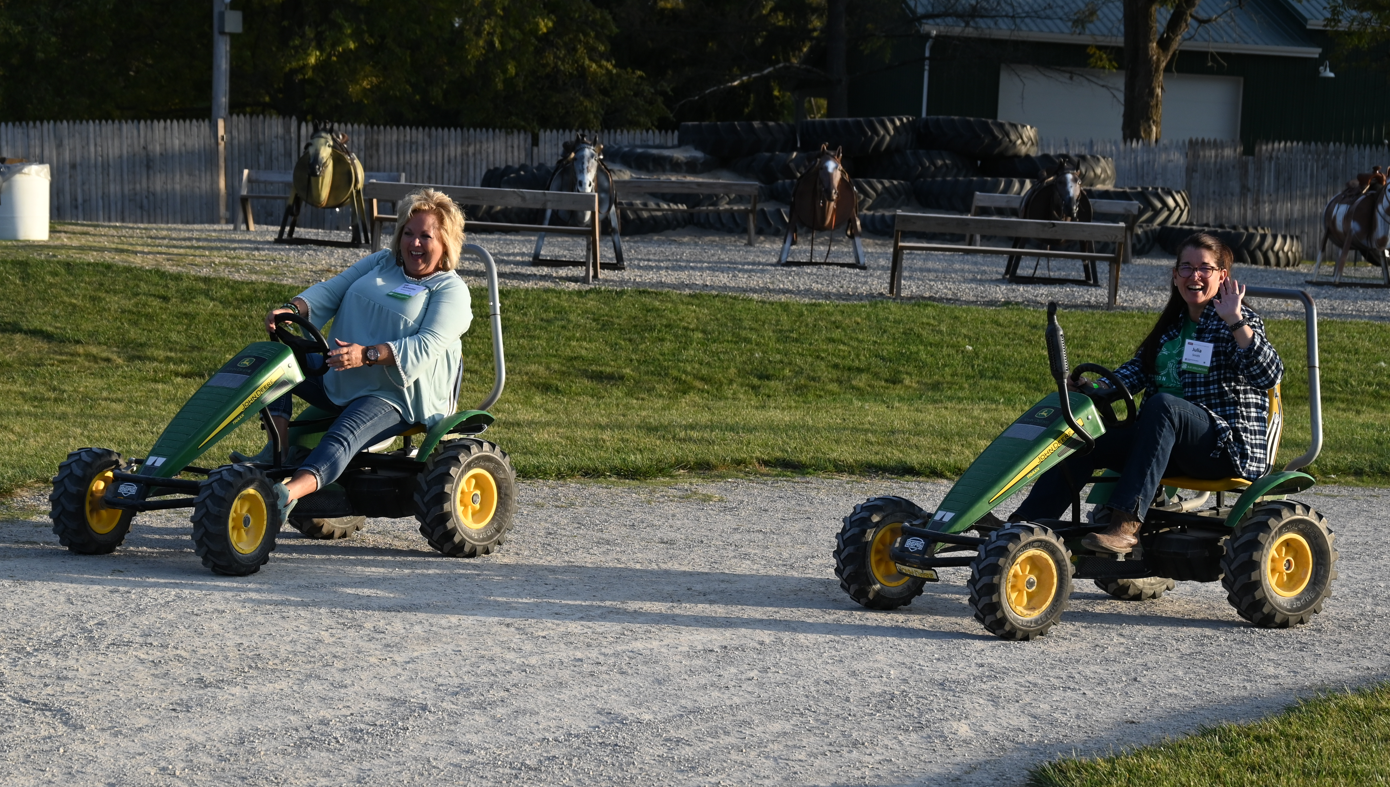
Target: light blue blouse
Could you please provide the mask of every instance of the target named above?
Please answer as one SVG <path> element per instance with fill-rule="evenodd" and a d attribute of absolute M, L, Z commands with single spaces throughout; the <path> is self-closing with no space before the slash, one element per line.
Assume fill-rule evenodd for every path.
<path fill-rule="evenodd" d="M 326 373 L 325 390 L 332 401 L 343 406 L 362 396 L 377 396 L 395 407 L 407 421 L 431 426 L 456 409 L 456 383 L 461 367 L 461 336 L 471 326 L 471 297 L 466 283 L 454 272 L 439 272 L 418 281 L 407 276 L 388 249 L 369 255 L 330 280 L 312 286 L 299 295 L 310 306 L 309 319 L 320 329 L 332 318 L 333 327 L 326 337 L 330 348 L 337 348 L 336 339 L 365 346 L 388 343 L 395 357 L 394 363 Z M 426 290 L 405 299 L 389 294 L 406 284 L 420 285 Z"/>

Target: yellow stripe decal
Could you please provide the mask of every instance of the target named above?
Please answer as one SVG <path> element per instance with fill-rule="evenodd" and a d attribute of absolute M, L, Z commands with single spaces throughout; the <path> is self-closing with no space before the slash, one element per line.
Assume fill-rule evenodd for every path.
<path fill-rule="evenodd" d="M 198 447 L 201 448 L 224 428 L 238 417 L 276 382 L 284 376 L 285 370 L 283 366 L 274 376 L 269 378 L 231 413 L 222 423 L 218 425 Z"/>
<path fill-rule="evenodd" d="M 1002 488 L 989 502 L 992 503 L 1011 489 L 1031 473 L 1044 461 L 1054 453 L 1075 433 L 1068 427 L 1056 438 L 1036 457 L 1021 471 Z"/>

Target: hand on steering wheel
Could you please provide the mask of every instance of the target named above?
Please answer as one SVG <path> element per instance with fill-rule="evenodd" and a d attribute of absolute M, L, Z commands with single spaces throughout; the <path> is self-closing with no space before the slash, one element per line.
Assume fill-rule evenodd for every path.
<path fill-rule="evenodd" d="M 328 343 L 320 332 L 310 321 L 299 315 L 287 310 L 274 312 L 271 316 L 275 325 L 272 338 L 290 348 L 306 376 L 321 376 L 328 370 L 326 363 L 311 365 L 308 361 L 308 356 L 312 354 L 327 356 L 329 349 Z M 288 323 L 296 326 L 304 335 L 299 335 L 289 330 Z"/>
<path fill-rule="evenodd" d="M 1137 415 L 1134 399 L 1124 383 L 1112 370 L 1094 363 L 1083 363 L 1072 369 L 1068 379 L 1068 387 L 1092 397 L 1097 406 L 1097 411 L 1107 429 L 1130 426 L 1134 423 Z M 1108 385 L 1105 389 L 1095 383 L 1089 383 L 1090 389 L 1083 387 L 1085 372 L 1097 373 Z M 1126 410 L 1126 419 L 1118 420 L 1110 404 L 1119 399 L 1123 399 Z M 1096 397 L 1101 397 L 1097 402 Z"/>

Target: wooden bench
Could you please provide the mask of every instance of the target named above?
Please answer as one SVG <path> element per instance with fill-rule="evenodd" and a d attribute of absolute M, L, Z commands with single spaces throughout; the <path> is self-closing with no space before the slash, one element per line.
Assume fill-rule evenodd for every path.
<path fill-rule="evenodd" d="M 243 169 L 239 195 L 240 211 L 246 230 L 250 231 L 255 229 L 251 205 L 251 200 L 276 200 L 283 203 L 288 200 L 293 182 L 293 171 Z M 405 173 L 379 172 L 365 172 L 366 180 L 401 182 L 405 180 Z M 277 194 L 251 193 L 250 189 L 253 184 L 280 185 L 287 187 L 287 192 Z M 374 216 L 377 211 L 376 203 L 372 200 L 368 207 L 368 212 Z"/>
<path fill-rule="evenodd" d="M 645 211 L 701 213 L 706 212 L 745 213 L 747 218 L 747 245 L 755 246 L 756 216 L 760 184 L 756 182 L 715 180 L 644 178 L 634 178 L 625 180 L 613 180 L 618 196 L 618 207 Z M 646 194 L 726 194 L 751 197 L 749 205 L 735 205 L 700 207 L 677 206 L 665 207 L 635 206 L 629 201 L 625 203 L 620 196 L 624 193 Z"/>
<path fill-rule="evenodd" d="M 1051 250 L 1026 250 L 1027 255 L 1093 261 L 1105 261 L 1110 264 L 1108 308 L 1114 308 L 1117 303 L 1120 267 L 1128 258 L 1128 225 L 1117 223 L 1045 221 L 1012 218 L 909 213 L 897 212 L 895 220 L 893 257 L 890 271 L 889 296 L 901 296 L 904 251 L 954 252 L 1013 256 L 1021 252 L 1011 247 L 983 246 L 979 239 L 984 236 L 996 236 L 1071 241 L 1113 242 L 1116 250 L 1112 253 Z M 903 234 L 907 232 L 963 234 L 968 239 L 965 244 L 904 241 Z"/>
<path fill-rule="evenodd" d="M 599 199 L 597 193 L 562 192 L 407 183 L 369 181 L 364 188 L 364 197 L 369 200 L 397 202 L 416 190 L 430 188 L 448 195 L 458 206 L 475 205 L 584 212 L 598 213 Z M 585 267 L 585 283 L 591 283 L 599 278 L 600 266 L 599 246 L 600 222 L 595 220 L 592 227 L 576 227 L 477 221 L 467 221 L 466 230 L 481 232 L 531 232 L 583 236 L 585 240 L 587 259 L 582 261 L 543 260 L 534 264 Z M 397 221 L 395 214 L 378 214 L 373 210 L 373 233 L 378 249 L 384 245 L 380 225 Z"/>
<path fill-rule="evenodd" d="M 1130 200 L 1089 200 L 1094 215 L 1112 215 L 1121 217 L 1121 222 L 1126 225 L 1126 261 L 1133 259 L 1133 238 L 1140 208 L 1139 204 Z M 1023 196 L 981 193 L 976 192 L 972 201 L 970 216 L 978 215 L 981 208 L 1012 210 L 1016 215 L 1021 208 Z M 1094 261 L 1089 261 L 1087 271 L 1091 279 L 1080 283 L 1095 283 Z M 1012 281 L 1019 281 L 1020 277 L 1006 267 L 1005 275 Z M 978 245 L 979 239 L 973 236 L 966 239 L 969 245 Z M 1079 281 L 1058 279 L 1052 281 Z"/>

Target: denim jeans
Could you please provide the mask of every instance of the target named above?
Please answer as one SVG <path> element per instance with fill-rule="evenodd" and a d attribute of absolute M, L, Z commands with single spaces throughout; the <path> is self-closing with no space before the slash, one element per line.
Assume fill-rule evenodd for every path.
<path fill-rule="evenodd" d="M 268 407 L 272 415 L 290 419 L 293 407 L 291 396 L 296 396 L 328 413 L 336 415 L 336 419 L 299 468 L 315 474 L 320 489 L 337 480 L 353 457 L 364 448 L 404 432 L 410 425 L 393 406 L 384 400 L 373 396 L 361 397 L 344 406 L 334 403 L 325 393 L 322 375 L 308 378 Z"/>
<path fill-rule="evenodd" d="M 1143 520 L 1164 476 L 1179 476 L 1210 479 L 1226 478 L 1238 474 L 1234 462 L 1224 450 L 1214 457 L 1218 434 L 1213 416 L 1206 410 L 1181 398 L 1166 393 L 1147 396 L 1133 426 L 1110 431 L 1098 438 L 1094 451 L 1083 456 L 1073 455 L 1039 477 L 1028 496 L 1009 519 L 1019 521 L 1032 521 L 1045 518 L 1059 518 L 1072 503 L 1075 493 L 1068 477 L 1078 485 L 1085 484 L 1095 470 L 1101 468 L 1118 471 L 1121 477 L 1115 482 L 1108 505 Z"/>

